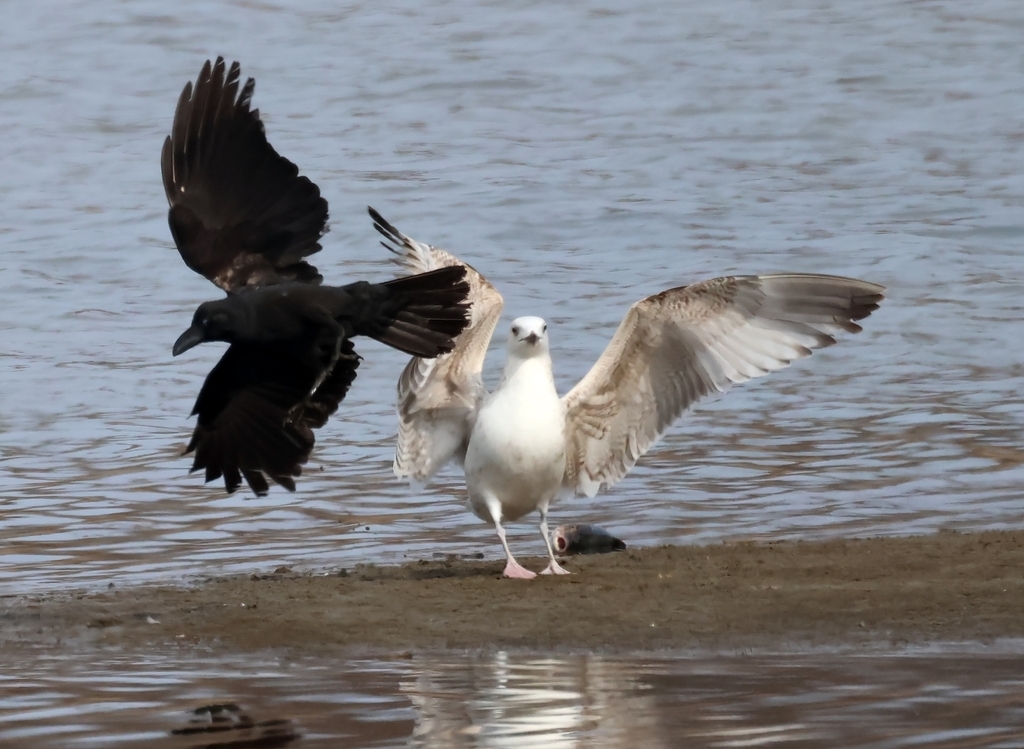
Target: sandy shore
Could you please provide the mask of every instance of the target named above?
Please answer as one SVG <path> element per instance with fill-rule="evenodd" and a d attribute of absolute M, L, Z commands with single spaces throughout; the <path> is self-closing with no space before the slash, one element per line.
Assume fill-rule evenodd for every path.
<path fill-rule="evenodd" d="M 359 650 L 394 652 L 433 647 L 464 649 L 503 647 L 621 651 L 668 648 L 735 648 L 887 642 L 906 643 L 1024 637 L 1024 531 L 812 542 L 730 543 L 700 547 L 660 547 L 569 560 L 572 576 L 524 581 L 501 579 L 499 561 L 426 561 L 391 567 L 362 566 L 325 575 L 294 574 L 286 569 L 260 576 L 213 578 L 192 586 L 147 586 L 84 594 L 0 597 L 0 649 L 92 643 L 132 650 L 156 646 L 212 646 L 238 652 L 277 648 L 308 652 Z M 539 570 L 543 561 L 527 558 L 525 564 Z"/>

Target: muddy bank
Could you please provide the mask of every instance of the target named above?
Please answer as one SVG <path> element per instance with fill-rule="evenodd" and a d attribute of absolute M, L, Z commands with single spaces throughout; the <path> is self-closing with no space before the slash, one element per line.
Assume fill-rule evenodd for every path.
<path fill-rule="evenodd" d="M 282 570 L 258 576 L 215 578 L 190 586 L 151 586 L 75 595 L 60 594 L 0 598 L 0 649 L 53 644 L 94 644 L 130 649 L 169 645 L 212 646 L 237 652 L 281 647 L 309 653 L 357 649 L 391 652 L 436 647 L 467 649 L 499 647 L 594 649 L 617 651 L 658 648 L 734 648 L 837 643 L 959 641 L 1024 636 L 1024 531 L 815 542 L 731 543 L 702 547 L 659 547 L 569 560 L 572 576 L 525 581 L 500 579 L 501 562 L 456 560 L 411 563 L 394 567 L 365 566 L 313 576 Z M 525 564 L 539 570 L 543 561 L 528 558 Z"/>

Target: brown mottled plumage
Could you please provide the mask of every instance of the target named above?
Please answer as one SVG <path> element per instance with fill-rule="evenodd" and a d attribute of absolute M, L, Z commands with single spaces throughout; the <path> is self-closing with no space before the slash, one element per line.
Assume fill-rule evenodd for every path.
<path fill-rule="evenodd" d="M 503 384 L 487 395 L 481 377 L 484 356 L 502 309 L 502 297 L 485 279 L 469 267 L 471 323 L 457 339 L 454 351 L 427 362 L 414 357 L 404 371 L 398 385 L 399 434 L 394 469 L 397 476 L 426 481 L 452 459 L 465 465 L 471 510 L 495 525 L 508 559 L 505 575 L 520 577 L 533 576 L 513 560 L 501 523 L 538 509 L 551 562 L 545 573 L 564 573 L 554 558 L 546 523 L 548 505 L 560 491 L 591 496 L 621 480 L 675 420 L 703 397 L 779 369 L 834 342 L 834 333 L 860 331 L 859 321 L 872 313 L 883 299 L 883 286 L 850 278 L 807 274 L 724 277 L 670 289 L 635 303 L 588 374 L 566 395 L 558 399 L 551 373 L 546 324 L 539 318 L 517 318 L 512 327 Z M 421 270 L 460 263 L 453 255 L 411 239 L 374 214 L 375 224 L 408 269 Z"/>

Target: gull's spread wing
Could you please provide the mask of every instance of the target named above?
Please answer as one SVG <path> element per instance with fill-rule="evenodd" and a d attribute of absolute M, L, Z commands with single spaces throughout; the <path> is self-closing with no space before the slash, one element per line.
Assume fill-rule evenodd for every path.
<path fill-rule="evenodd" d="M 884 286 L 835 276 L 794 274 L 719 278 L 661 292 L 633 305 L 600 358 L 586 376 L 562 399 L 566 407 L 567 463 L 565 488 L 591 497 L 603 486 L 612 486 L 625 476 L 675 419 L 704 396 L 786 367 L 790 362 L 836 342 L 832 335 L 838 331 L 859 332 L 856 321 L 871 315 L 883 298 Z"/>
<path fill-rule="evenodd" d="M 402 373 L 398 383 L 398 400 L 399 430 L 394 469 L 396 475 L 422 482 L 431 477 L 452 459 L 462 462 L 478 406 L 485 393 L 482 377 L 483 364 L 491 337 L 501 315 L 503 299 L 496 289 L 477 271 L 446 251 L 417 241 L 403 234 L 370 207 L 369 212 L 376 228 L 388 241 L 381 244 L 396 254 L 398 264 L 411 273 L 420 273 L 448 266 L 464 266 L 470 289 L 468 297 L 470 323 L 458 337 L 453 351 L 432 359 L 412 358 Z"/>

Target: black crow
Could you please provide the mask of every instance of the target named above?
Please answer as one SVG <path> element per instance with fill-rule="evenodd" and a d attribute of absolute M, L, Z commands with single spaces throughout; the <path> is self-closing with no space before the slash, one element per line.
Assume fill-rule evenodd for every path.
<path fill-rule="evenodd" d="M 224 341 L 231 345 L 206 379 L 192 412 L 199 419 L 185 453 L 196 452 L 191 471 L 204 468 L 207 482 L 223 476 L 227 492 L 234 492 L 243 478 L 258 496 L 268 492 L 268 478 L 292 491 L 315 442 L 313 430 L 323 426 L 345 396 L 356 375 L 359 360 L 350 338 L 365 335 L 412 355 L 429 358 L 452 350 L 455 337 L 467 326 L 465 269 L 452 267 L 381 283 L 359 282 L 340 287 L 320 286 L 322 277 L 305 258 L 319 251 L 329 211 L 316 185 L 268 143 L 258 110 L 249 110 L 255 82 L 251 77 L 239 90 L 240 66 L 220 59 L 205 63 L 195 85 L 185 85 L 177 106 L 172 129 L 163 146 L 161 164 L 172 236 L 185 263 L 228 293 L 226 298 L 200 304 L 189 327 L 172 347 L 175 356 L 204 341 Z"/>

